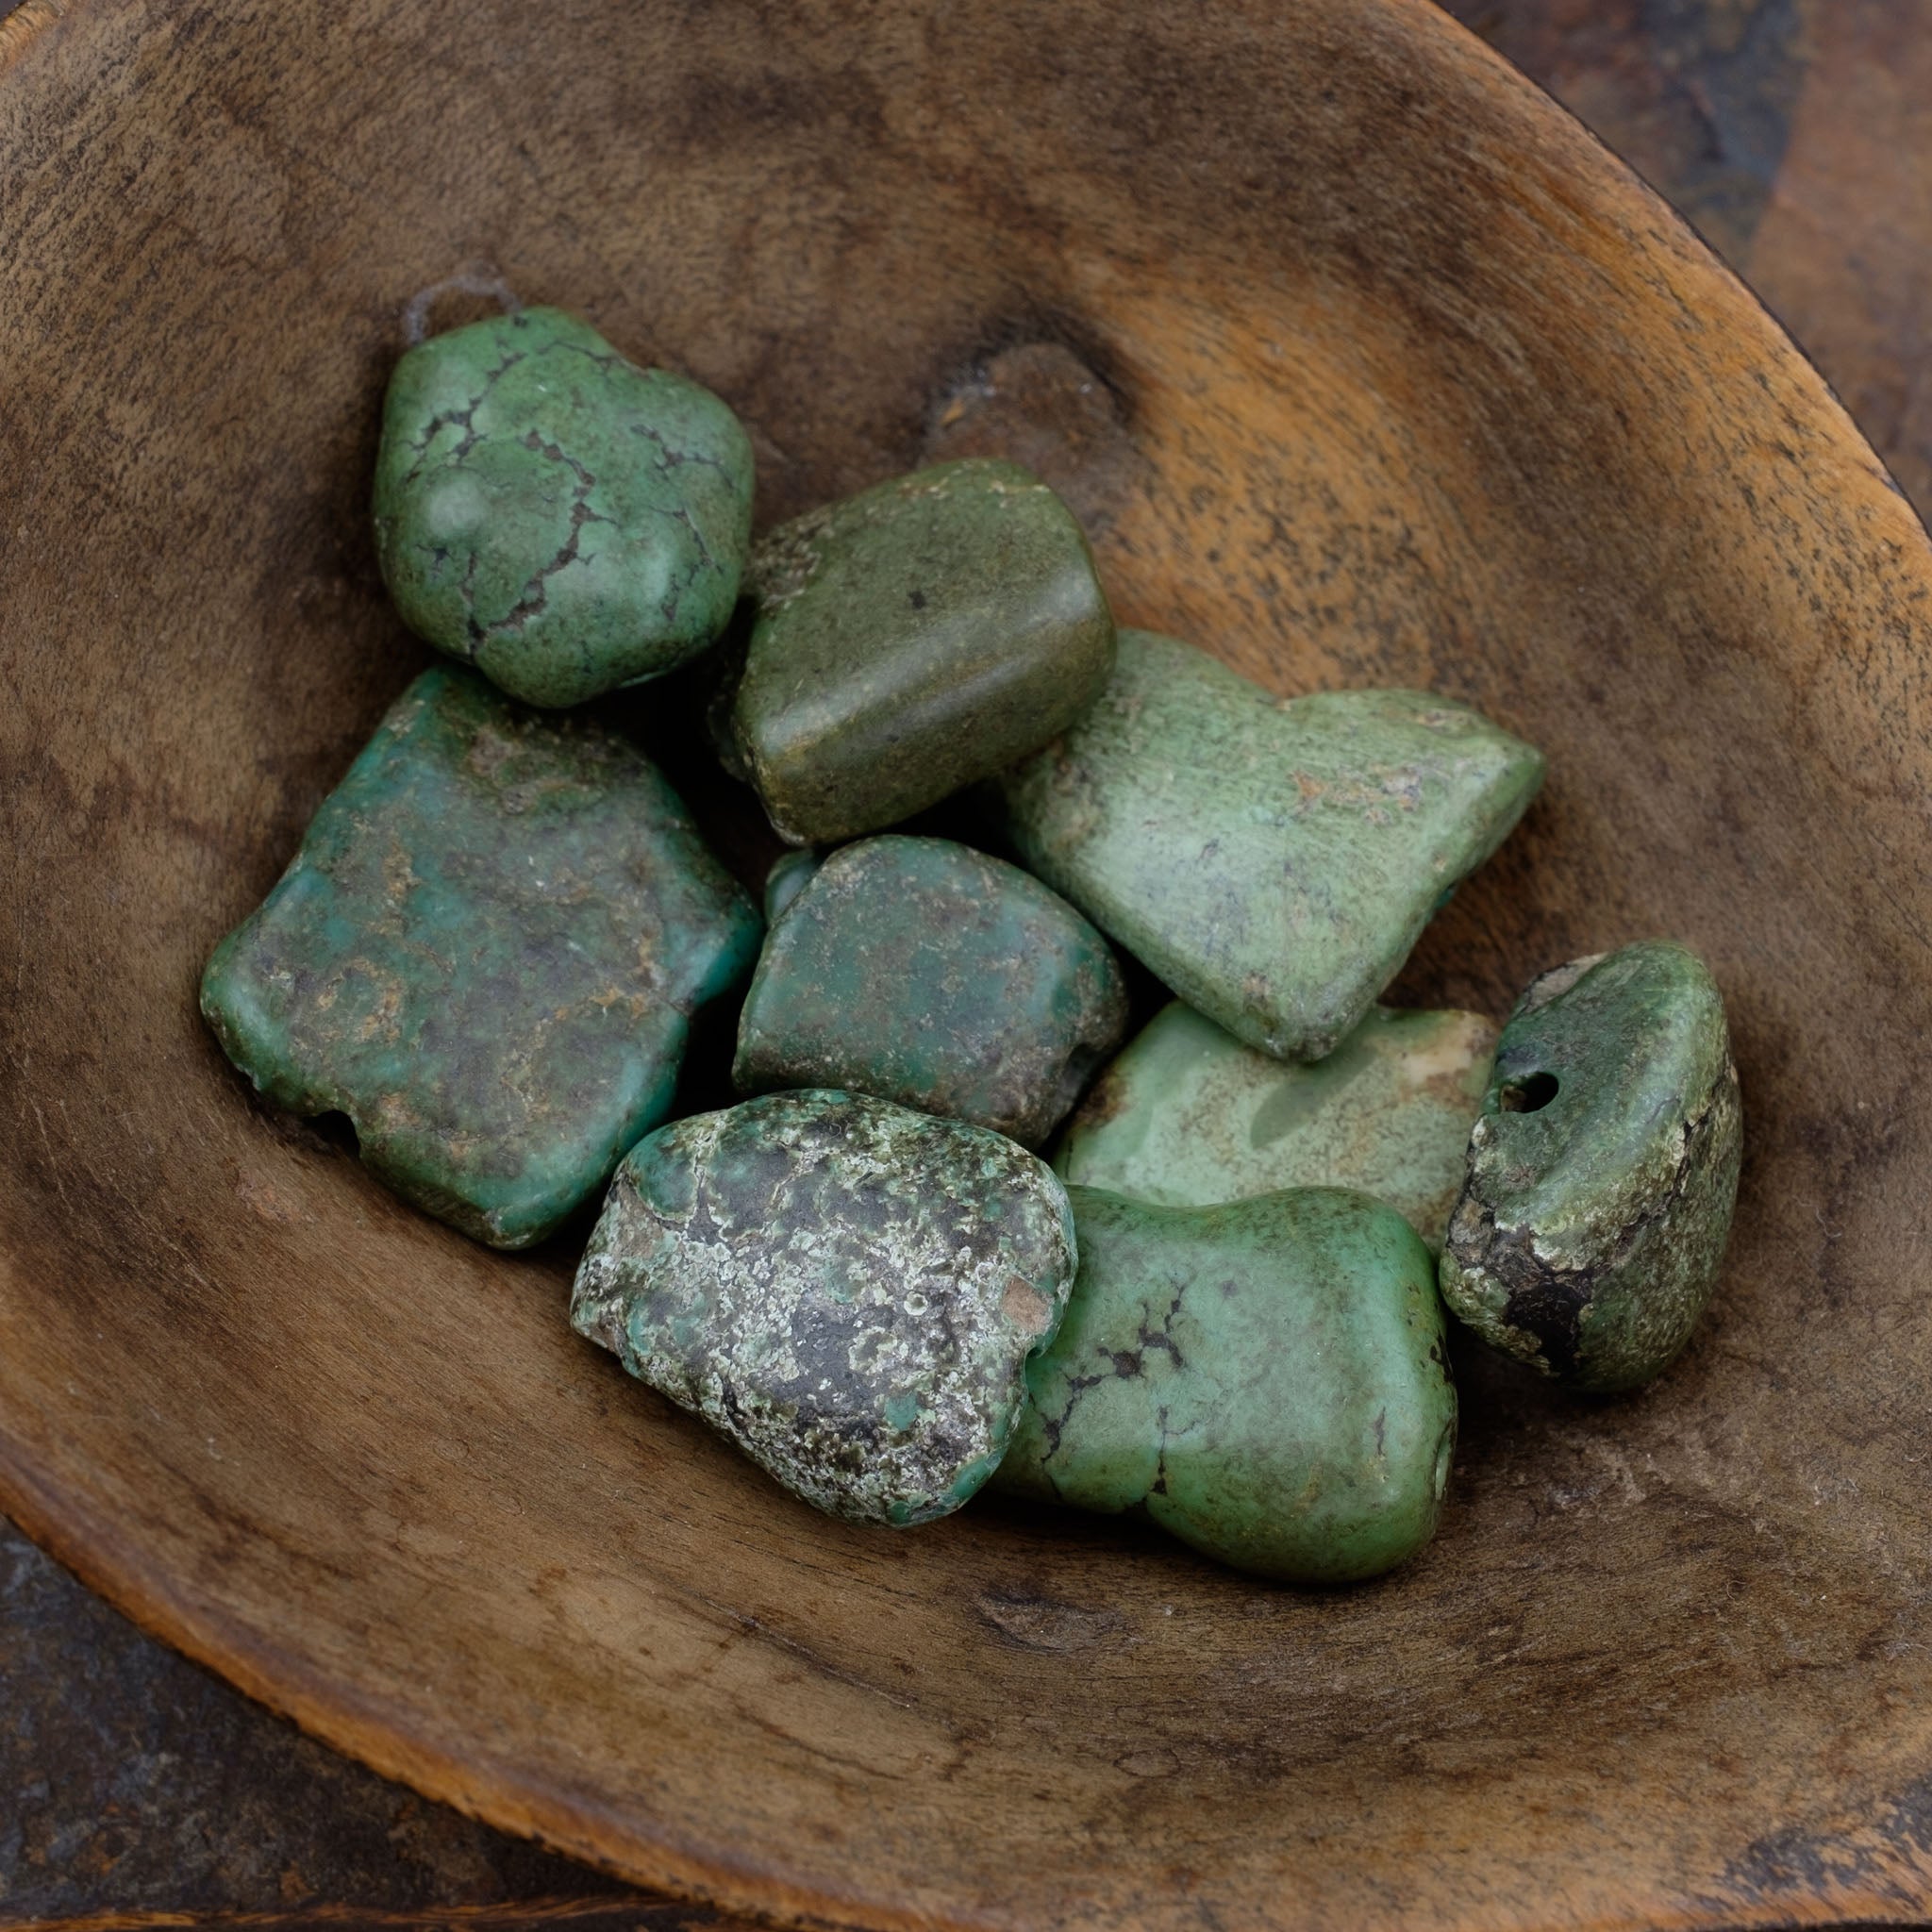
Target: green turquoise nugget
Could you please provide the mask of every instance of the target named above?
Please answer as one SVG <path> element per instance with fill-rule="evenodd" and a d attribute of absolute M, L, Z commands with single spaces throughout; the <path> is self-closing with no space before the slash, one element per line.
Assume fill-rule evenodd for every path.
<path fill-rule="evenodd" d="M 1253 1047 L 1284 1058 L 1321 1058 L 1357 1025 L 1450 890 L 1508 834 L 1541 784 L 1544 762 L 1535 750 L 1457 702 L 1410 691 L 1346 691 L 1279 700 L 1189 644 L 1132 630 L 1120 635 L 1118 669 L 1103 698 L 1065 735 L 998 781 L 1008 830 L 1024 862 L 1143 962 L 1181 998 Z"/>
<path fill-rule="evenodd" d="M 888 835 L 846 846 L 829 856 L 774 924 L 741 1016 L 734 1080 L 742 1092 L 782 1088 L 844 1088 L 993 1129 L 1029 1146 L 1042 1142 L 1077 1097 L 1091 1070 L 1119 1042 L 1126 1019 L 1125 985 L 1105 939 L 1064 901 L 1018 869 L 947 840 Z"/>
<path fill-rule="evenodd" d="M 1430 1255 L 1400 1214 L 1357 1192 L 1298 1189 L 1210 1208 L 1162 1208 L 1076 1186 L 1069 1189 L 1079 1242 L 1079 1274 L 1058 1339 L 1027 1366 L 1027 1405 L 997 1479 L 1000 1489 L 1108 1513 L 1138 1509 L 1184 1541 L 1238 1568 L 1290 1582 L 1342 1583 L 1375 1575 L 1412 1556 L 1433 1535 L 1450 1472 L 1457 1411 Z"/>
<path fill-rule="evenodd" d="M 1031 751 L 1067 725 L 1103 687 L 1113 659 L 1114 625 L 1079 525 L 1057 496 L 1024 469 L 1001 460 L 952 461 L 891 481 L 777 527 L 758 545 L 751 575 L 758 612 L 723 725 L 727 759 L 756 786 L 775 829 L 793 842 L 837 841 L 899 822 Z"/>
<path fill-rule="evenodd" d="M 1491 1085 L 1469 1142 L 1466 1180 L 1441 1260 L 1441 1289 L 1452 1310 L 1487 1341 L 1571 1387 L 1602 1393 L 1631 1390 L 1657 1376 L 1683 1347 L 1715 1288 L 1740 1176 L 1741 1104 L 1721 994 L 1705 963 L 1684 946 L 1654 941 L 1567 964 L 1533 981 L 1502 1034 Z"/>
<path fill-rule="evenodd" d="M 754 466 L 749 439 L 726 405 L 697 384 L 668 371 L 633 366 L 586 324 L 553 308 L 533 308 L 472 325 L 417 344 L 400 358 L 388 390 L 374 494 L 377 550 L 385 580 L 406 622 L 435 646 L 477 667 L 510 694 L 539 706 L 563 706 L 674 670 L 722 632 L 737 601 L 749 553 Z"/>
<path fill-rule="evenodd" d="M 1024 1399 L 1024 1361 L 1058 1329 L 1074 1268 L 1074 1233 L 1064 1193 L 1045 1165 L 998 1135 L 859 1096 L 809 1091 L 773 1095 L 666 1126 L 639 1144 L 621 1168 L 575 1283 L 571 1321 L 650 1386 L 711 1423 L 785 1487 L 820 1508 L 852 1520 L 905 1525 L 955 1510 L 985 1482 L 1003 1454 Z"/>
<path fill-rule="evenodd" d="M 517 1248 L 541 1239 L 603 1186 L 624 1151 L 670 1109 L 691 1011 L 740 981 L 756 957 L 760 923 L 655 767 L 612 733 L 524 710 L 461 670 L 425 672 L 398 701 L 313 821 L 293 861 L 262 906 L 216 947 L 202 982 L 201 1008 L 228 1056 L 273 1102 L 305 1114 L 341 1110 L 355 1124 L 364 1162 L 403 1196 L 494 1246 Z"/>
<path fill-rule="evenodd" d="M 1374 1008 L 1332 1054 L 1316 1063 L 1285 1063 L 1250 1048 L 1177 1001 L 1161 1011 L 1108 1067 L 1066 1128 L 1053 1164 L 1066 1181 L 1166 1205 L 1208 1205 L 1300 1186 L 1347 1187 L 1373 1195 L 1404 1214 L 1432 1250 L 1439 1249 L 1461 1184 L 1470 1126 L 1482 1107 L 1496 1046 L 1496 1027 L 1474 1014 Z"/>
<path fill-rule="evenodd" d="M 774 924 L 803 890 L 824 862 L 824 855 L 814 847 L 789 850 L 773 862 L 766 874 L 763 892 L 763 911 L 768 927 Z"/>

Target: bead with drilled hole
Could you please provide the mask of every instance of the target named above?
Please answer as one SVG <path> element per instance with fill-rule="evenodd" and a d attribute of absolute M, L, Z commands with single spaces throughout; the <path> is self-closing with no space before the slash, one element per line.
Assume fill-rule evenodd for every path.
<path fill-rule="evenodd" d="M 1571 1387 L 1601 1392 L 1629 1390 L 1654 1378 L 1682 1349 L 1714 1290 L 1728 1234 L 1741 1165 L 1742 1114 L 1722 997 L 1706 964 L 1685 946 L 1656 941 L 1574 961 L 1539 977 L 1524 995 L 1502 1035 L 1492 1080 L 1468 1147 L 1466 1180 L 1440 1264 L 1443 1296 L 1455 1313 L 1492 1344 Z"/>

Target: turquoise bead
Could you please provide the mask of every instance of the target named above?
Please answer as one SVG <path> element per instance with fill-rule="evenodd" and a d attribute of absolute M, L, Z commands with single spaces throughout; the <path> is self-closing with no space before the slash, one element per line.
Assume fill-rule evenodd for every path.
<path fill-rule="evenodd" d="M 749 557 L 754 473 L 750 440 L 726 405 L 696 383 L 666 370 L 635 367 L 589 325 L 554 308 L 528 308 L 437 336 L 408 350 L 389 383 L 373 506 L 379 561 L 404 621 L 437 648 L 476 667 L 512 696 L 558 708 L 671 671 L 716 639 L 731 617 Z"/>
<path fill-rule="evenodd" d="M 216 947 L 201 984 L 202 1009 L 228 1056 L 273 1102 L 304 1114 L 341 1111 L 354 1123 L 363 1161 L 402 1196 L 493 1246 L 518 1248 L 541 1239 L 602 1188 L 623 1153 L 671 1108 L 691 1012 L 742 981 L 756 956 L 761 924 L 748 899 L 705 846 L 684 807 L 655 767 L 620 737 L 581 721 L 551 718 L 511 704 L 473 675 L 450 667 L 424 673 L 399 699 L 310 825 L 291 864 L 261 907 Z"/>
<path fill-rule="evenodd" d="M 1134 1509 L 1191 1545 L 1237 1568 L 1291 1583 L 1343 1583 L 1373 1576 L 1412 1557 L 1433 1535 L 1449 1477 L 1457 1415 L 1431 1256 L 1395 1211 L 1347 1190 L 1298 1189 L 1209 1208 L 1163 1208 L 1074 1186 L 1069 1189 L 1080 1250 L 1077 1279 L 1058 1336 L 1027 1367 L 1027 1404 L 996 1481 L 1007 1491 L 1111 1514 Z"/>
<path fill-rule="evenodd" d="M 1174 993 L 1247 1044 L 1282 1058 L 1322 1058 L 1358 1025 L 1451 888 L 1492 851 L 1518 821 L 1541 781 L 1544 762 L 1534 749 L 1456 701 L 1411 691 L 1344 691 L 1280 700 L 1185 642 L 1130 630 L 1120 635 L 1117 670 L 1103 697 L 1057 741 L 1007 774 L 994 790 L 1008 833 L 1022 861 L 1149 967 Z"/>
<path fill-rule="evenodd" d="M 1568 1386 L 1598 1393 L 1625 1391 L 1655 1378 L 1683 1348 L 1716 1287 L 1737 1194 L 1742 1153 L 1742 1106 L 1721 993 L 1705 962 L 1683 945 L 1654 941 L 1571 962 L 1533 981 L 1503 1032 L 1492 1080 L 1468 1146 L 1466 1179 L 1441 1258 L 1441 1290 L 1452 1310 L 1488 1341 Z"/>
<path fill-rule="evenodd" d="M 1121 1041 L 1127 999 L 1120 971 L 1103 937 L 1064 901 L 1020 870 L 951 841 L 887 835 L 844 846 L 825 859 L 774 924 L 742 1009 L 733 1079 L 742 1092 L 787 1087 L 841 1087 L 993 1129 L 1031 1147 L 1044 1141 L 1075 1100 L 1092 1069 Z"/>

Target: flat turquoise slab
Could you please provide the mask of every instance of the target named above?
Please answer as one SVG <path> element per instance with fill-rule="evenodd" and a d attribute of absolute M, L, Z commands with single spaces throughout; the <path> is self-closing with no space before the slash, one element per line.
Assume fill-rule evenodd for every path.
<path fill-rule="evenodd" d="M 1075 1186 L 1069 1189 L 1079 1247 L 1078 1275 L 1058 1337 L 1027 1365 L 1027 1404 L 995 1482 L 1003 1490 L 1107 1513 L 1139 1510 L 1190 1545 L 1234 1566 L 1286 1582 L 1359 1581 L 1407 1560 L 1433 1535 L 1450 1471 L 1457 1412 L 1431 1256 L 1398 1213 L 1354 1191 L 1301 1189 L 1209 1208 L 1164 1208 Z"/>
<path fill-rule="evenodd" d="M 1024 1399 L 1023 1364 L 1058 1327 L 1074 1268 L 1074 1232 L 1064 1191 L 1045 1165 L 1003 1137 L 862 1096 L 820 1091 L 774 1094 L 675 1123 L 645 1139 L 623 1163 L 575 1279 L 571 1321 L 654 1389 L 707 1419 L 787 1489 L 822 1509 L 852 1520 L 904 1527 L 957 1509 L 988 1479 L 1005 1449 Z"/>
<path fill-rule="evenodd" d="M 1345 691 L 1279 700 L 1192 646 L 1147 632 L 1124 631 L 1108 691 L 1062 737 L 1008 773 L 997 786 L 1008 834 L 1024 862 L 1149 967 L 1177 995 L 1251 1046 L 1283 1058 L 1319 1058 L 1339 1045 L 1394 975 L 1441 900 L 1514 826 L 1543 778 L 1541 755 L 1464 705 L 1425 693 L 1393 690 Z"/>
<path fill-rule="evenodd" d="M 532 704 L 560 707 L 673 670 L 715 639 L 730 619 L 749 557 L 754 473 L 751 442 L 728 407 L 698 384 L 667 370 L 637 368 L 584 322 L 541 307 L 476 323 L 418 343 L 400 358 L 388 388 L 373 505 L 379 562 L 405 622 L 438 648 L 481 670 L 505 691 Z"/>
<path fill-rule="evenodd" d="M 363 1160 L 400 1194 L 492 1246 L 520 1247 L 541 1239 L 603 1186 L 623 1153 L 670 1108 L 691 1012 L 748 974 L 761 933 L 758 912 L 702 841 L 682 804 L 653 765 L 616 735 L 579 721 L 551 719 L 508 703 L 473 674 L 438 668 L 411 684 L 312 822 L 294 859 L 262 906 L 217 946 L 202 980 L 202 1009 L 229 1057 L 272 1101 L 306 1115 L 339 1109 L 355 1123 Z"/>
<path fill-rule="evenodd" d="M 1061 1136 L 1053 1165 L 1065 1180 L 1165 1205 L 1207 1205 L 1302 1186 L 1351 1187 L 1394 1207 L 1437 1251 L 1460 1189 L 1471 1125 L 1483 1106 L 1498 1036 L 1492 1022 L 1467 1012 L 1374 1008 L 1335 1051 L 1318 1062 L 1284 1062 L 1256 1052 L 1178 1001 L 1162 1010 L 1106 1070 Z"/>
<path fill-rule="evenodd" d="M 1074 1103 L 1093 1068 L 1120 1042 L 1128 1012 L 1124 982 L 1105 939 L 1065 901 L 1019 869 L 952 841 L 891 835 L 845 845 L 826 858 L 773 924 L 741 1016 L 734 1080 L 741 1092 L 788 1088 L 843 1088 L 995 1130 L 1031 1147 L 1044 1141 Z"/>

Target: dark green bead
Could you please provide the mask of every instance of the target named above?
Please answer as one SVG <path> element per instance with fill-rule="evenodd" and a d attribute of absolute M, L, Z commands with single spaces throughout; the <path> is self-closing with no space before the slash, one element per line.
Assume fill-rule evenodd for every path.
<path fill-rule="evenodd" d="M 773 1095 L 666 1126 L 641 1142 L 620 1170 L 575 1280 L 571 1321 L 650 1386 L 709 1421 L 786 1488 L 823 1509 L 857 1521 L 909 1525 L 947 1513 L 974 1494 L 1000 1460 L 1024 1398 L 1023 1363 L 1058 1326 L 1074 1267 L 1074 1232 L 1063 1191 L 1045 1165 L 1000 1136 L 858 1095 L 811 1091 Z"/>
<path fill-rule="evenodd" d="M 1139 1508 L 1182 1541 L 1238 1568 L 1286 1581 L 1333 1583 L 1371 1577 L 1411 1557 L 1433 1535 L 1450 1472 L 1457 1415 L 1432 1257 L 1401 1215 L 1357 1192 L 1326 1189 L 1294 1190 L 1209 1208 L 1162 1208 L 1076 1186 L 1069 1188 L 1079 1244 L 1078 1276 L 1058 1338 L 1027 1366 L 1027 1405 L 997 1478 L 1000 1489 L 1108 1513 Z"/>
<path fill-rule="evenodd" d="M 1316 1062 L 1283 1062 L 1246 1046 L 1177 1001 L 1161 1011 L 1108 1068 L 1068 1125 L 1052 1162 L 1064 1180 L 1167 1205 L 1208 1205 L 1298 1186 L 1347 1187 L 1372 1195 L 1403 1212 L 1432 1250 L 1439 1249 L 1462 1182 L 1468 1133 L 1487 1090 L 1498 1035 L 1492 1023 L 1474 1014 L 1374 1008 L 1333 1053 Z"/>
<path fill-rule="evenodd" d="M 1072 721 L 1104 685 L 1113 658 L 1113 623 L 1078 522 L 1054 493 L 1024 470 L 1005 461 L 971 459 L 936 466 L 880 485 L 774 529 L 756 548 L 752 576 L 758 609 L 735 693 L 724 711 L 727 760 L 756 785 L 774 827 L 794 842 L 837 841 L 899 822 L 1035 749 Z"/>
<path fill-rule="evenodd" d="M 217 946 L 202 981 L 202 1008 L 229 1057 L 272 1101 L 304 1114 L 342 1111 L 356 1125 L 362 1159 L 399 1193 L 491 1245 L 519 1248 L 541 1238 L 602 1187 L 625 1150 L 670 1109 L 691 1012 L 749 971 L 760 935 L 757 911 L 703 843 L 682 804 L 652 764 L 609 731 L 514 707 L 471 673 L 438 668 L 411 684 L 312 822 L 295 858 L 262 906 Z"/>
<path fill-rule="evenodd" d="M 1363 690 L 1277 699 L 1200 651 L 1167 637 L 1122 632 L 1117 670 L 1104 696 L 1063 736 L 998 782 L 1008 830 L 1023 861 L 1147 966 L 1182 999 L 1253 1047 L 1284 1058 L 1321 1058 L 1353 1030 L 1397 971 L 1450 888 L 1490 854 L 1518 821 L 1543 777 L 1541 756 L 1466 706 L 1419 691 Z"/>
<path fill-rule="evenodd" d="M 1043 1141 L 1075 1100 L 1091 1070 L 1119 1042 L 1126 1019 L 1126 994 L 1119 969 L 1102 936 L 1065 902 L 1020 870 L 950 841 L 888 835 L 846 846 L 829 856 L 773 925 L 741 1013 L 733 1079 L 742 1092 L 787 1087 L 841 1087 L 996 1130 L 1030 1146 Z"/>
<path fill-rule="evenodd" d="M 629 363 L 589 325 L 554 308 L 533 308 L 472 325 L 417 344 L 399 360 L 388 391 L 374 493 L 377 550 L 385 579 L 406 622 L 438 648 L 475 665 L 508 692 L 535 705 L 563 706 L 671 671 L 711 642 L 731 617 L 749 555 L 753 454 L 743 428 L 722 400 L 683 376 Z"/>
<path fill-rule="evenodd" d="M 1487 1341 L 1569 1386 L 1600 1393 L 1629 1390 L 1653 1379 L 1683 1347 L 1715 1288 L 1735 1202 L 1741 1159 L 1741 1103 L 1721 994 L 1707 966 L 1687 947 L 1653 941 L 1567 964 L 1533 981 L 1502 1034 L 1491 1085 L 1469 1142 L 1466 1178 L 1441 1258 L 1441 1288 L 1452 1310 Z"/>

